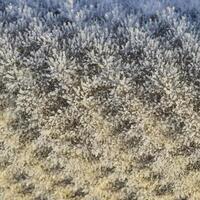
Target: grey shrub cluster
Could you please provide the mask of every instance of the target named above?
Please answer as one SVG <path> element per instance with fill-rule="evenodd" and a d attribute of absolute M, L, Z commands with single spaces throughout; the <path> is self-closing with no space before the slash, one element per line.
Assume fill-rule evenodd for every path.
<path fill-rule="evenodd" d="M 200 144 L 199 134 L 200 128 L 200 23 L 200 1 L 166 0 L 109 0 L 67 0 L 0 0 L 0 113 L 6 113 L 8 120 L 6 126 L 7 136 L 16 138 L 16 148 L 31 147 L 33 159 L 38 159 L 45 173 L 53 173 L 70 174 L 70 177 L 58 181 L 57 185 L 64 186 L 72 184 L 72 192 L 59 199 L 74 199 L 97 200 L 112 199 L 128 200 L 159 199 L 163 195 L 171 195 L 178 199 L 188 198 L 192 194 L 187 191 L 186 176 L 182 168 L 172 171 L 167 168 L 168 164 L 183 156 L 186 171 L 197 172 L 200 168 L 198 161 Z M 53 191 L 34 185 L 31 181 L 21 186 L 21 195 L 32 195 L 36 199 L 58 199 Z M 14 171 L 18 161 L 17 152 L 4 140 L 5 146 L 0 159 L 0 170 Z M 88 168 L 81 165 L 80 170 L 78 159 L 82 159 L 98 172 L 93 183 L 87 182 L 88 178 L 83 175 L 75 176 L 78 170 L 86 172 Z M 139 178 L 133 178 L 142 171 L 146 181 L 152 181 L 156 184 L 154 188 L 146 189 L 141 183 Z M 100 181 L 103 185 L 105 179 L 109 181 L 100 195 L 101 186 L 96 187 Z M 4 187 L 5 200 L 8 192 Z M 19 161 L 22 169 L 27 168 Z M 123 161 L 123 154 L 127 158 Z M 21 179 L 26 179 L 25 174 Z"/>

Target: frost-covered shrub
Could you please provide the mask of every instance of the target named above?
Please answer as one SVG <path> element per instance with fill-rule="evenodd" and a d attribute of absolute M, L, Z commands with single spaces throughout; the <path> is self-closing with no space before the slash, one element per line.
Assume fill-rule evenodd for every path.
<path fill-rule="evenodd" d="M 12 199 L 14 194 L 17 199 L 75 199 L 108 200 L 179 199 L 199 199 L 200 192 L 198 183 L 200 179 L 199 172 L 199 156 L 200 142 L 199 138 L 200 124 L 200 43 L 199 21 L 200 17 L 199 0 L 153 0 L 147 1 L 123 0 L 60 0 L 56 1 L 52 0 L 0 0 L 0 199 Z"/>

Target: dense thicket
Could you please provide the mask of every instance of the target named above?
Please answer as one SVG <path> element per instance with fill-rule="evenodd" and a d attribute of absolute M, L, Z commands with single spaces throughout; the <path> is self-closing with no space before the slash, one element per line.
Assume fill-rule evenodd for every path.
<path fill-rule="evenodd" d="M 196 200 L 200 199 L 200 94 L 200 42 L 199 38 L 200 4 L 198 0 L 185 1 L 181 0 L 131 0 L 79 0 L 75 1 L 35 0 L 0 0 L 0 138 L 0 198 L 4 200 L 10 199 L 14 193 L 17 199 L 43 199 L 126 200 L 143 200 L 168 199 L 181 200 L 191 199 Z"/>

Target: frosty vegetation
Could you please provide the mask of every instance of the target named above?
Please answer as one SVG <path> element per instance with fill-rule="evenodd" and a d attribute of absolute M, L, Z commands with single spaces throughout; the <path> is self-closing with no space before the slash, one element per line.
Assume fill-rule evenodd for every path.
<path fill-rule="evenodd" d="M 200 29 L 200 1 L 195 0 L 86 0 L 0 0 L 0 200 L 63 200 L 200 200 Z"/>

